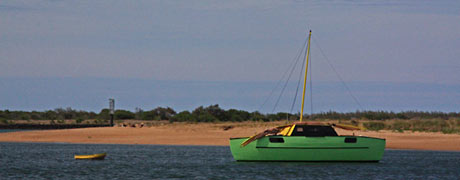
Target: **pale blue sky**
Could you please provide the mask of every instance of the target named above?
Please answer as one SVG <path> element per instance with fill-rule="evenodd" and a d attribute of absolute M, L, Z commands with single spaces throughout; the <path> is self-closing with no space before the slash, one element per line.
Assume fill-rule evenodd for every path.
<path fill-rule="evenodd" d="M 265 99 L 303 43 L 308 29 L 313 29 L 313 36 L 366 110 L 425 110 L 460 111 L 460 2 L 456 1 L 282 1 L 69 1 L 28 1 L 0 1 L 0 109 L 12 109 L 39 110 L 70 106 L 80 109 L 98 111 L 106 106 L 108 97 L 117 97 L 117 107 L 133 110 L 135 106 L 150 110 L 157 106 L 170 106 L 179 110 L 192 109 L 199 105 L 219 104 L 225 108 L 270 111 L 269 107 L 258 109 Z M 359 108 L 341 87 L 334 73 L 320 54 L 317 46 L 313 43 L 312 50 L 314 86 L 314 105 L 317 111 L 337 110 L 342 111 L 351 111 Z M 281 103 L 279 110 L 284 112 L 288 109 L 290 98 Z M 295 89 L 291 87 L 286 94 L 291 97 Z M 129 84 L 132 89 L 119 84 Z"/>

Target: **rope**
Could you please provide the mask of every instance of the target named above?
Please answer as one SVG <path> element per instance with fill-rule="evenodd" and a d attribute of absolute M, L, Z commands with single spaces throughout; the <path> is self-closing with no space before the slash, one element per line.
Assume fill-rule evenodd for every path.
<path fill-rule="evenodd" d="M 353 99 L 358 106 L 359 106 L 362 111 L 363 109 L 361 105 L 357 99 L 351 92 L 351 91 L 340 75 L 329 60 L 325 54 L 322 49 L 316 41 L 317 40 L 313 39 L 314 42 L 318 47 L 321 53 L 324 57 L 326 60 L 326 61 L 333 71 L 334 71 L 338 78 L 346 89 L 347 91 Z"/>
<path fill-rule="evenodd" d="M 299 88 L 301 83 L 303 73 L 304 69 L 305 61 L 302 61 L 302 64 L 301 69 L 299 75 L 297 86 L 295 94 L 292 105 L 291 106 L 290 113 L 292 113 L 297 97 Z M 305 57 L 307 52 L 305 50 L 304 53 L 305 51 L 303 58 L 303 59 L 307 58 Z M 303 49 L 306 49 L 305 46 L 306 45 L 305 43 Z"/>
<path fill-rule="evenodd" d="M 288 83 L 294 71 L 297 64 L 300 59 L 300 57 L 303 51 L 303 47 L 305 47 L 305 45 L 307 41 L 306 40 L 304 46 L 302 47 L 302 51 L 300 51 L 297 57 L 297 59 L 294 65 L 293 67 L 292 65 L 291 72 L 289 74 L 288 79 L 286 80 L 281 92 L 280 91 L 280 95 L 279 95 L 277 100 L 272 110 L 272 114 L 274 112 L 281 98 Z"/>
<path fill-rule="evenodd" d="M 262 110 L 262 109 L 272 96 L 275 91 L 281 83 L 284 78 L 291 67 L 294 63 L 296 64 L 298 60 L 298 57 L 296 56 L 292 59 L 291 64 L 292 65 L 288 66 L 288 67 L 285 72 L 284 72 L 282 76 L 278 81 L 276 85 L 271 91 L 267 98 L 264 102 L 259 108 L 259 111 Z M 299 53 L 302 53 L 303 51 L 303 46 L 301 50 Z M 305 40 L 304 45 L 305 47 L 306 42 Z M 296 65 L 292 66 L 295 67 L 295 66 Z"/>

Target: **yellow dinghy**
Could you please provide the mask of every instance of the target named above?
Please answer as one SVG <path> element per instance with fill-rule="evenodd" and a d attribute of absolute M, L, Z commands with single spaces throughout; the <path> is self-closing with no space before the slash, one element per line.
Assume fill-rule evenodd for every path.
<path fill-rule="evenodd" d="M 106 153 L 102 153 L 100 154 L 84 155 L 75 155 L 74 158 L 78 160 L 88 159 L 91 160 L 102 160 L 106 157 Z"/>

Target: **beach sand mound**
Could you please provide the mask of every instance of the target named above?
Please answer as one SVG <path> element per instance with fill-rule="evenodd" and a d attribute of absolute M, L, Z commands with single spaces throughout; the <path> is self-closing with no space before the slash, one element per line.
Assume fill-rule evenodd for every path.
<path fill-rule="evenodd" d="M 49 142 L 72 143 L 111 144 L 150 144 L 173 145 L 206 145 L 229 146 L 229 137 L 247 137 L 277 125 L 276 123 L 253 123 L 244 122 L 240 123 L 198 123 L 194 124 L 188 123 L 167 123 L 149 127 L 145 126 L 141 128 L 137 127 L 112 127 L 92 128 L 53 130 L 24 131 L 5 133 L 0 133 L 0 142 Z M 402 132 L 404 133 L 385 131 L 350 131 L 337 129 L 339 135 L 358 135 L 382 138 L 385 138 L 387 142 L 387 148 L 394 149 L 438 150 L 455 151 L 460 151 L 460 135 L 456 134 L 429 133 L 421 132 Z"/>

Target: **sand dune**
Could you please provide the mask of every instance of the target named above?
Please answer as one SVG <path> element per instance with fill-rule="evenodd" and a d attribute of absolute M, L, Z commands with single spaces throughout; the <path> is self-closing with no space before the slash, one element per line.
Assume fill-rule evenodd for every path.
<path fill-rule="evenodd" d="M 0 142 L 51 142 L 74 143 L 113 144 L 153 144 L 176 145 L 209 145 L 228 146 L 230 137 L 244 137 L 252 135 L 265 129 L 277 125 L 277 123 L 201 123 L 197 124 L 181 123 L 167 124 L 148 127 L 138 128 L 122 127 L 87 128 L 79 129 L 51 130 L 26 131 L 6 133 L 0 133 Z M 351 135 L 351 134 L 375 137 L 384 138 L 387 140 L 387 148 L 394 149 L 438 150 L 455 151 L 460 151 L 460 135 L 456 134 L 429 133 L 415 132 L 406 132 L 402 133 L 385 131 L 376 132 L 370 131 L 349 131 L 338 129 L 337 130 L 340 135 Z M 233 126 L 228 130 L 224 130 L 228 126 Z"/>

